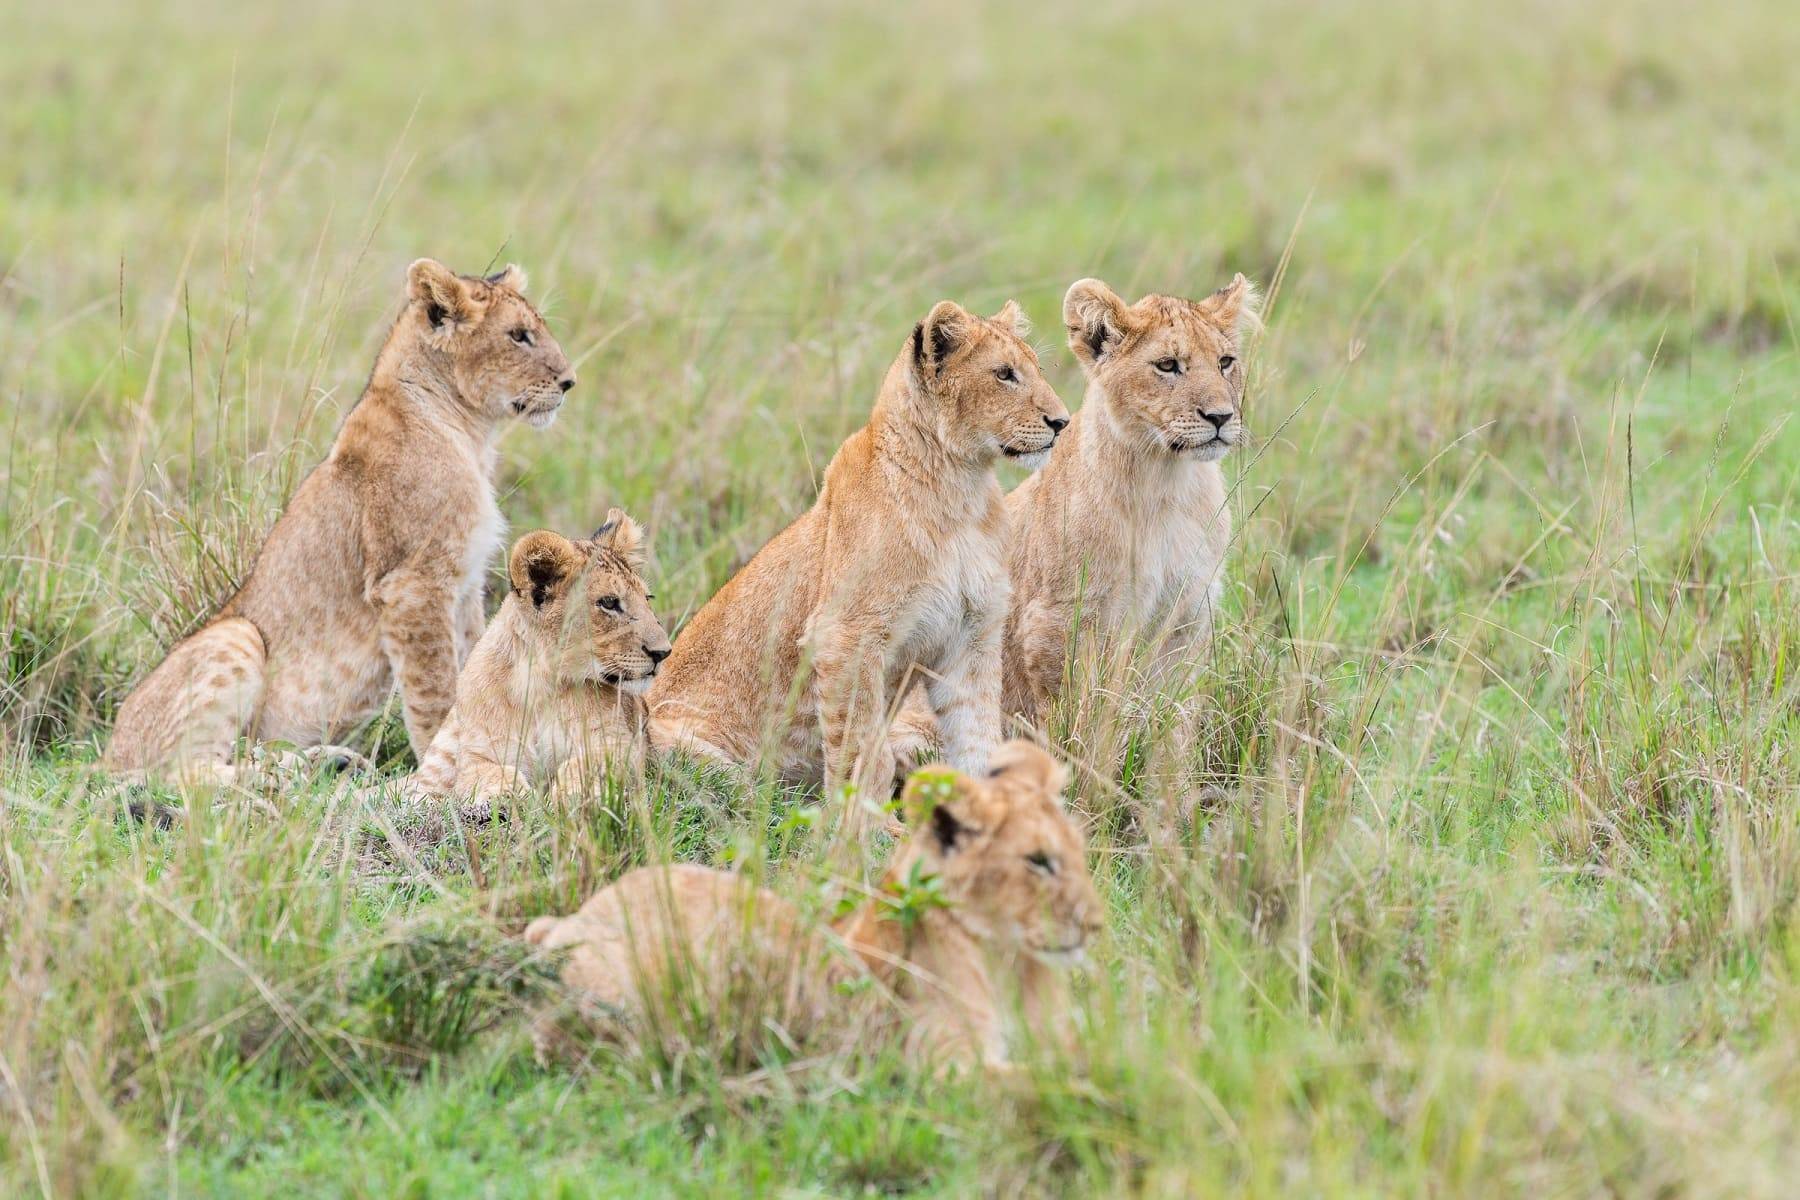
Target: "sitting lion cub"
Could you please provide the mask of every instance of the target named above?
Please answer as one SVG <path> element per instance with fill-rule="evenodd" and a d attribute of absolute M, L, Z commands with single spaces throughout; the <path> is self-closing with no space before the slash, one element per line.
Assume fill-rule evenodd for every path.
<path fill-rule="evenodd" d="M 415 793 L 466 795 L 479 814 L 494 796 L 522 791 L 534 783 L 576 794 L 610 764 L 630 772 L 642 768 L 646 717 L 642 696 L 670 649 L 669 638 L 651 609 L 641 571 L 644 559 L 642 530 L 616 507 L 591 539 L 572 541 L 550 530 L 530 533 L 516 541 L 509 558 L 510 592 L 471 655 L 458 680 L 456 703 L 408 788 Z"/>
<path fill-rule="evenodd" d="M 866 972 L 900 1000 L 907 1018 L 906 1051 L 944 1065 L 1006 1062 L 1008 1019 L 1016 1003 L 1035 1034 L 1066 1043 L 1068 994 L 1058 967 L 1074 963 L 1103 923 L 1103 908 L 1088 872 L 1084 837 L 1061 806 L 1065 772 L 1047 753 L 1025 741 L 1000 746 L 982 778 L 939 768 L 915 773 L 904 795 L 912 837 L 899 851 L 873 895 L 828 928 L 810 927 L 795 906 L 739 876 L 687 864 L 640 868 L 601 890 L 570 917 L 539 917 L 524 932 L 529 943 L 570 952 L 562 973 L 585 1007 L 641 1019 L 672 986 L 695 988 L 694 1001 L 717 1000 L 746 985 L 745 971 L 785 972 L 789 977 L 748 980 L 786 993 L 778 1018 L 791 1030 L 805 1030 L 841 1001 L 835 985 Z M 907 890 L 935 878 L 937 900 L 909 913 L 897 903 Z M 833 953 L 840 941 L 855 957 Z M 540 1024 L 540 1049 L 551 1031 Z"/>
<path fill-rule="evenodd" d="M 1127 630 L 1161 640 L 1162 667 L 1185 663 L 1209 634 L 1222 587 L 1223 564 L 1232 529 L 1221 459 L 1245 438 L 1240 409 L 1245 377 L 1241 353 L 1245 332 L 1257 322 L 1257 293 L 1240 273 L 1230 284 L 1200 301 L 1154 294 L 1128 306 L 1103 283 L 1088 278 L 1071 285 L 1063 305 L 1070 345 L 1090 381 L 1085 399 L 1051 462 L 1007 496 L 1013 531 L 1010 564 L 1013 598 L 1004 647 L 1005 710 L 1039 722 L 1062 685 L 1072 632 L 1088 637 Z"/>
<path fill-rule="evenodd" d="M 1069 414 L 1041 373 L 1016 304 L 987 320 L 944 300 L 919 323 L 886 374 L 868 423 L 845 441 L 829 464 L 817 503 L 764 546 L 688 623 L 651 695 L 653 744 L 659 749 L 682 748 L 740 764 L 754 764 L 768 748 L 787 775 L 823 777 L 830 788 L 853 779 L 884 801 L 891 790 L 897 764 L 883 727 L 898 688 L 923 679 L 947 761 L 962 770 L 980 770 L 999 737 L 1000 637 L 1007 608 L 1006 519 L 993 468 L 1002 455 L 1035 464 L 1051 449 Z"/>
<path fill-rule="evenodd" d="M 482 631 L 485 575 L 504 529 L 495 498 L 496 440 L 503 425 L 518 417 L 539 429 L 550 425 L 575 379 L 570 363 L 523 292 L 525 276 L 514 266 L 488 278 L 461 277 L 433 260 L 420 259 L 408 271 L 408 302 L 386 339 L 364 394 L 345 420 L 326 459 L 306 477 L 262 546 L 249 577 L 209 624 L 181 642 L 125 699 L 103 760 L 110 769 L 230 782 L 238 777 L 233 751 L 240 737 L 312 747 L 339 739 L 381 709 L 398 682 L 411 747 L 423 755 L 451 704 L 459 666 Z"/>

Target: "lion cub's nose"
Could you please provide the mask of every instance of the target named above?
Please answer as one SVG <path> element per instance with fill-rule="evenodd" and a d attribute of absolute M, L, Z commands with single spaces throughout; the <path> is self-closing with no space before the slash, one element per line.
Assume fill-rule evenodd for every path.
<path fill-rule="evenodd" d="M 1202 410 L 1200 415 L 1217 429 L 1223 429 L 1233 416 L 1231 410 L 1216 411 L 1206 411 Z"/>
<path fill-rule="evenodd" d="M 1044 420 L 1054 434 L 1059 434 L 1069 423 L 1069 418 L 1065 417 L 1055 417 L 1045 416 Z"/>
<path fill-rule="evenodd" d="M 669 657 L 672 652 L 672 648 L 654 648 L 646 647 L 645 652 L 654 664 L 658 665 Z"/>
<path fill-rule="evenodd" d="M 562 377 L 558 381 L 558 386 L 563 393 L 567 393 L 575 385 L 576 377 L 572 372 Z"/>

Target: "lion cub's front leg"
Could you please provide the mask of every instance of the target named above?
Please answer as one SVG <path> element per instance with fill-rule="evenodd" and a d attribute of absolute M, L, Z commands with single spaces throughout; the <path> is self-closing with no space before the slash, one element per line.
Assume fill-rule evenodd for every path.
<path fill-rule="evenodd" d="M 868 797 L 870 804 L 883 804 L 895 780 L 895 754 L 882 733 L 882 674 L 877 663 L 843 669 L 834 666 L 819 675 L 819 735 L 824 746 L 824 791 L 833 796 L 849 783 L 855 790 L 850 808 L 858 808 L 854 797 Z"/>
<path fill-rule="evenodd" d="M 625 760 L 602 755 L 589 756 L 583 755 L 567 759 L 555 774 L 548 792 L 550 798 L 565 806 L 577 805 L 604 787 L 609 775 L 609 766 L 625 769 Z"/>
<path fill-rule="evenodd" d="M 468 590 L 456 600 L 455 614 L 456 634 L 456 659 L 459 670 L 467 662 L 472 651 L 481 638 L 487 626 L 486 592 L 484 587 L 476 586 Z"/>
<path fill-rule="evenodd" d="M 577 755 L 565 761 L 557 771 L 547 792 L 552 799 L 565 803 L 576 801 L 585 796 L 593 783 L 604 777 L 604 764 L 592 762 L 584 756 Z"/>
<path fill-rule="evenodd" d="M 814 662 L 826 790 L 831 793 L 849 782 L 878 803 L 886 800 L 894 775 L 894 755 L 881 729 L 885 708 L 884 672 L 880 647 L 864 644 L 850 623 L 835 623 L 823 632 Z"/>
<path fill-rule="evenodd" d="M 516 794 L 530 790 L 530 782 L 523 773 L 511 765 L 498 762 L 481 755 L 465 753 L 458 764 L 457 788 L 474 799 L 488 799 L 499 796 Z"/>
<path fill-rule="evenodd" d="M 641 779 L 645 768 L 650 720 L 647 707 L 641 700 L 625 694 L 606 691 L 591 694 L 584 700 L 581 730 L 568 747 L 569 757 L 559 766 L 551 790 L 553 796 L 580 798 L 604 786 L 609 777 Z"/>
<path fill-rule="evenodd" d="M 410 742 L 416 758 L 424 760 L 433 739 L 453 704 L 458 667 L 454 584 L 433 572 L 404 568 L 386 576 L 370 590 L 378 610 L 381 642 L 402 692 L 404 716 Z"/>
<path fill-rule="evenodd" d="M 462 752 L 461 728 L 457 711 L 453 709 L 440 726 L 426 753 L 420 760 L 410 782 L 414 788 L 426 794 L 444 794 L 453 789 L 457 782 L 458 761 Z"/>
<path fill-rule="evenodd" d="M 1003 656 L 1003 716 L 1018 716 L 1031 725 L 1040 726 L 1048 720 L 1078 642 L 1072 633 L 1078 614 L 1076 605 L 1053 603 L 1040 599 L 1027 602 L 1015 615 L 1010 644 L 1005 645 Z"/>
<path fill-rule="evenodd" d="M 492 816 L 494 800 L 504 797 L 520 795 L 530 790 L 530 783 L 527 777 L 513 765 L 500 762 L 485 755 L 465 748 L 458 756 L 455 793 L 462 799 L 460 811 L 465 821 L 484 823 Z"/>
<path fill-rule="evenodd" d="M 969 638 L 959 653 L 953 651 L 943 669 L 927 682 L 927 696 L 936 715 L 943 759 L 958 770 L 973 774 L 984 774 L 1000 731 L 1001 654 L 1003 629 L 1002 619 L 982 617 L 969 631 Z"/>

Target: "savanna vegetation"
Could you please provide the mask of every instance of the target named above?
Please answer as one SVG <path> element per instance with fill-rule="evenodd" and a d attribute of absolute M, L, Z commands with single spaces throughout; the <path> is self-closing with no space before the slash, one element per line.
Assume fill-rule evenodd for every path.
<path fill-rule="evenodd" d="M 1144 1194 L 1781 1196 L 1800 1178 L 1800 426 L 1800 26 L 1786 4 L 1199 4 L 625 5 L 86 3 L 37 8 L 11 2 L 0 25 L 0 386 L 7 432 L 0 490 L 0 1192 L 10 1195 Z M 1027 1047 L 1018 1072 L 942 1079 L 852 1031 L 799 1046 L 740 1011 L 684 1012 L 574 1068 L 534 1063 L 525 1016 L 550 983 L 514 935 L 632 865 L 666 859 L 740 865 L 825 911 L 860 882 L 823 851 L 819 796 L 673 764 L 581 806 L 525 800 L 506 823 L 422 843 L 332 780 L 274 793 L 164 794 L 175 820 L 135 821 L 94 760 L 124 690 L 221 599 L 358 392 L 414 257 L 429 254 L 469 271 L 516 259 L 583 377 L 556 427 L 506 436 L 503 509 L 513 528 L 586 529 L 621 504 L 651 530 L 658 606 L 672 629 L 803 505 L 912 323 L 942 296 L 990 312 L 1017 297 L 1070 407 L 1081 398 L 1058 307 L 1071 279 L 1199 295 L 1244 270 L 1271 296 L 1246 410 L 1257 444 L 1227 461 L 1239 526 L 1220 635 L 1188 688 L 1145 696 L 1122 662 L 1085 681 L 1048 733 L 1071 762 L 1109 923 L 1077 995 L 1085 1050 L 1074 1063 Z M 360 736 L 386 771 L 411 765 L 397 709 Z"/>

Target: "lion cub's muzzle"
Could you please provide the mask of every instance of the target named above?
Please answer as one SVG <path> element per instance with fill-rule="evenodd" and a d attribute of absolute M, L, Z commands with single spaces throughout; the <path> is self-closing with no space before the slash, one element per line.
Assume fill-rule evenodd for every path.
<path fill-rule="evenodd" d="M 1002 443 L 1001 449 L 1004 456 L 1027 466 L 1035 468 L 1041 465 L 1047 458 L 1062 431 L 1069 423 L 1068 417 L 1042 417 L 1046 429 L 1039 431 L 1028 431 Z"/>
<path fill-rule="evenodd" d="M 1029 948 L 1029 953 L 1047 966 L 1068 967 L 1081 965 L 1086 961 L 1088 945 L 1102 932 L 1104 925 L 1098 897 L 1075 902 L 1072 911 L 1047 924 Z"/>
<path fill-rule="evenodd" d="M 1165 440 L 1171 452 L 1181 455 L 1191 455 L 1203 461 L 1215 461 L 1223 457 L 1242 441 L 1242 427 L 1235 410 L 1199 411 L 1197 420 L 1181 422 L 1169 430 Z"/>
<path fill-rule="evenodd" d="M 600 676 L 603 682 L 632 695 L 642 695 L 648 692 L 661 664 L 672 653 L 672 648 L 665 644 L 657 647 L 646 646 L 643 651 L 646 663 L 631 667 L 606 671 Z"/>
<path fill-rule="evenodd" d="M 1092 931 L 1083 923 L 1073 923 L 1055 936 L 1047 936 L 1029 949 L 1031 956 L 1048 966 L 1062 968 L 1082 966 L 1087 961 L 1087 951 Z"/>
<path fill-rule="evenodd" d="M 603 672 L 600 677 L 603 683 L 628 694 L 641 696 L 648 692 L 652 684 L 656 672 L 654 666 L 647 669 L 613 670 Z"/>
<path fill-rule="evenodd" d="M 512 402 L 513 412 L 535 428 L 542 429 L 553 423 L 558 415 L 566 394 L 576 381 L 573 373 L 569 373 L 556 380 L 533 385 Z"/>

